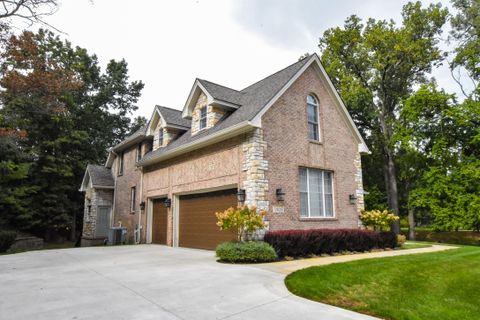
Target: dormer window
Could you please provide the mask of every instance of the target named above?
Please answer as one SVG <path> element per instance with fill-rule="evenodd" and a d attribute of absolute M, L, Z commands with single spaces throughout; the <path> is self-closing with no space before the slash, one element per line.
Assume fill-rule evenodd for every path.
<path fill-rule="evenodd" d="M 318 141 L 320 140 L 319 135 L 319 122 L 318 103 L 316 99 L 313 95 L 308 95 L 307 98 L 307 113 L 308 131 L 309 139 L 312 140 Z"/>
<path fill-rule="evenodd" d="M 207 108 L 208 107 L 204 106 L 200 108 L 199 129 L 201 130 L 205 128 L 206 128 L 207 124 Z"/>
<path fill-rule="evenodd" d="M 160 128 L 159 131 L 159 137 L 158 141 L 159 147 L 162 147 L 164 143 L 164 132 L 163 128 Z"/>

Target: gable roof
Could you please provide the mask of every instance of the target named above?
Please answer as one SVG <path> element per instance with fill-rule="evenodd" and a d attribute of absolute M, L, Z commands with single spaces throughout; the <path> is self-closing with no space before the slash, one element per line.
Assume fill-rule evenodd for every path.
<path fill-rule="evenodd" d="M 155 108 L 159 111 L 165 122 L 166 122 L 167 126 L 170 125 L 182 127 L 188 129 L 191 125 L 191 121 L 182 117 L 182 111 L 180 110 L 175 109 L 157 105 Z"/>
<path fill-rule="evenodd" d="M 80 191 L 85 191 L 90 181 L 93 188 L 98 188 L 109 189 L 114 188 L 115 183 L 110 169 L 106 168 L 105 166 L 88 164 L 86 170 L 81 186 Z"/>
<path fill-rule="evenodd" d="M 110 150 L 117 152 L 125 149 L 143 140 L 145 136 L 146 126 L 144 126 L 139 129 L 130 135 L 128 136 L 122 141 L 116 145 L 111 148 Z"/>
<path fill-rule="evenodd" d="M 214 126 L 192 135 L 190 130 L 166 146 L 151 152 L 138 162 L 138 166 L 146 166 L 154 163 L 203 146 L 208 143 L 212 143 L 226 139 L 236 134 L 250 130 L 255 127 L 261 127 L 261 117 L 309 66 L 314 65 L 319 74 L 326 82 L 326 87 L 343 116 L 353 135 L 357 139 L 360 152 L 367 153 L 368 149 L 345 106 L 321 64 L 318 55 L 313 54 L 239 91 L 204 80 L 196 79 L 185 107 L 188 107 L 189 102 L 191 101 L 197 86 L 206 91 L 207 96 L 221 98 L 230 103 L 240 105 L 233 112 Z M 183 116 L 188 116 L 184 107 Z"/>

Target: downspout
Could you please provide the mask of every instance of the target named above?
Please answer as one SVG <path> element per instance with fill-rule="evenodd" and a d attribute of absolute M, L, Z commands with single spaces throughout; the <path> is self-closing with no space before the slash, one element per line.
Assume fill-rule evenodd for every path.
<path fill-rule="evenodd" d="M 110 223 L 110 227 L 113 227 L 114 225 L 114 220 L 116 203 L 116 199 L 117 187 L 116 189 L 117 183 L 117 176 L 113 171 L 112 174 L 114 178 L 114 183 L 113 200 L 112 209 Z M 111 152 L 115 155 L 116 159 L 118 155 L 113 150 Z M 110 169 L 112 170 L 113 166 L 113 163 L 112 166 Z"/>
<path fill-rule="evenodd" d="M 134 231 L 137 233 L 136 242 L 136 244 L 140 244 L 141 242 L 141 232 L 143 228 L 142 223 L 141 225 L 142 211 L 141 208 L 139 211 L 137 227 L 137 230 Z M 140 167 L 141 174 L 140 185 L 140 203 L 144 201 L 143 192 L 143 167 Z M 143 211 L 145 214 L 145 209 Z"/>

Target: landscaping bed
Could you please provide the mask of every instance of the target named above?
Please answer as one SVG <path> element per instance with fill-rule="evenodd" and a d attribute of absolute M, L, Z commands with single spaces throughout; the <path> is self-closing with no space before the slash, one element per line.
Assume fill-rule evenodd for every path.
<path fill-rule="evenodd" d="M 363 260 L 308 268 L 290 274 L 285 281 L 287 287 L 294 294 L 313 300 L 330 304 L 355 311 L 388 319 L 478 319 L 480 311 L 478 288 L 480 284 L 480 248 L 474 247 L 464 247 L 441 252 L 400 256 L 395 257 Z"/>

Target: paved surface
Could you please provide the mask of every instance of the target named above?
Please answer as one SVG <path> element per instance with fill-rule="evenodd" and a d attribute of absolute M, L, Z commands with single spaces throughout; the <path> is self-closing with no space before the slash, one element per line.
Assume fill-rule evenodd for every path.
<path fill-rule="evenodd" d="M 289 293 L 283 284 L 284 274 L 252 265 L 233 265 L 216 263 L 213 251 L 174 248 L 152 245 L 101 247 L 37 251 L 0 256 L 0 319 L 141 319 L 299 319 L 320 319 L 325 320 L 370 319 L 374 318 L 297 297 Z"/>
<path fill-rule="evenodd" d="M 458 248 L 454 246 L 438 245 L 433 245 L 430 247 L 413 249 L 384 251 L 366 253 L 345 255 L 334 256 L 288 261 L 284 261 L 265 264 L 257 264 L 256 267 L 275 272 L 282 273 L 286 275 L 292 272 L 312 266 L 325 265 L 365 259 L 399 256 L 410 254 L 425 253 L 441 251 Z"/>

